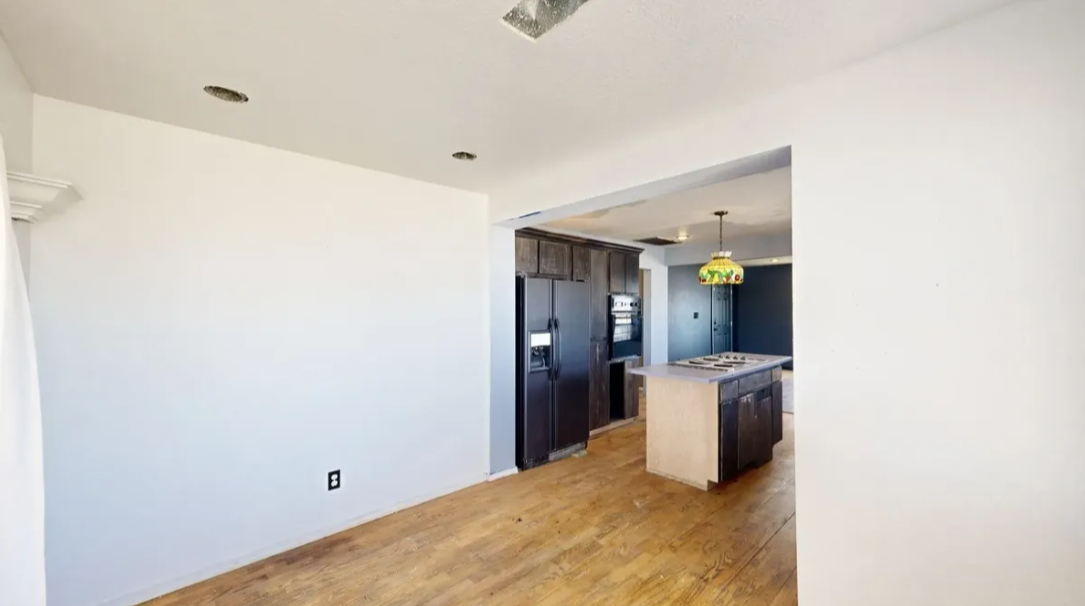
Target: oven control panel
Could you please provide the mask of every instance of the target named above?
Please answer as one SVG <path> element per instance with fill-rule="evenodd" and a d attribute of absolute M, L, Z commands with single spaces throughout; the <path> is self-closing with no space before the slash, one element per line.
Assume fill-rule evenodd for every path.
<path fill-rule="evenodd" d="M 611 313 L 637 313 L 641 312 L 641 297 L 633 295 L 610 295 L 610 305 Z"/>

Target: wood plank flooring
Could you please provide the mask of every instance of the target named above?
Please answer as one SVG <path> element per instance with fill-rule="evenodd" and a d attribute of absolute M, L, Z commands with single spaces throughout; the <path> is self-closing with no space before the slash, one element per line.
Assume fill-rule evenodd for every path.
<path fill-rule="evenodd" d="M 588 454 L 477 486 L 369 523 L 151 601 L 154 606 L 195 606 L 528 605 L 676 605 L 793 606 L 797 604 L 795 537 L 794 456 L 791 415 L 784 415 L 785 439 L 775 447 L 774 462 L 706 492 L 645 473 L 645 424 L 640 422 L 600 435 L 589 443 Z"/>

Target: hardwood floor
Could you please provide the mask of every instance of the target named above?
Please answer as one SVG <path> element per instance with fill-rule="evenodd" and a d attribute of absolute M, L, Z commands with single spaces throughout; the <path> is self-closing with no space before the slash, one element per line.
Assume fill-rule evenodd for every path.
<path fill-rule="evenodd" d="M 482 484 L 347 531 L 149 602 L 155 606 L 213 606 L 504 605 L 676 605 L 791 606 L 797 604 L 793 435 L 791 415 L 784 415 L 785 439 L 776 446 L 774 462 L 706 492 L 645 473 L 645 425 L 640 422 L 600 435 L 589 443 L 588 456 L 569 459 L 493 482 Z"/>

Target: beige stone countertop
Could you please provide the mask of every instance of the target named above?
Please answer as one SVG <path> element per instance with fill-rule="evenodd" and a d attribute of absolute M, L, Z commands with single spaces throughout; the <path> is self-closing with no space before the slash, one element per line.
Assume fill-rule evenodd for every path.
<path fill-rule="evenodd" d="M 792 360 L 789 356 L 776 356 L 738 352 L 737 355 L 755 358 L 760 361 L 735 370 L 713 370 L 676 366 L 672 363 L 655 365 L 639 368 L 630 369 L 628 373 L 648 377 L 655 377 L 703 383 L 715 383 L 731 381 L 763 371 L 778 367 Z M 712 355 L 736 355 L 736 351 L 721 354 Z"/>

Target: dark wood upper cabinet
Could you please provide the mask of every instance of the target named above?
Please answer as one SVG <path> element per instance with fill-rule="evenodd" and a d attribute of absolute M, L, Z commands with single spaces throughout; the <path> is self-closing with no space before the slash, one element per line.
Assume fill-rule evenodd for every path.
<path fill-rule="evenodd" d="M 532 275 L 539 273 L 539 241 L 531 238 L 516 237 L 515 241 L 516 273 Z"/>
<path fill-rule="evenodd" d="M 615 251 L 610 251 L 609 256 L 609 292 L 617 294 L 639 294 L 639 255 Z"/>
<path fill-rule="evenodd" d="M 574 246 L 572 250 L 573 265 L 572 266 L 572 280 L 586 282 L 590 281 L 591 275 L 590 250 L 584 247 Z"/>
<path fill-rule="evenodd" d="M 515 246 L 515 267 L 518 275 L 591 283 L 592 319 L 592 339 L 606 339 L 605 324 L 608 307 L 607 294 L 639 294 L 639 251 L 633 248 L 561 234 L 529 229 L 516 231 Z M 604 314 L 600 322 L 593 321 L 596 313 Z M 601 306 L 601 311 L 596 311 L 596 305 Z"/>
<path fill-rule="evenodd" d="M 538 274 L 563 279 L 568 279 L 570 275 L 570 246 L 563 243 L 540 241 L 538 257 L 539 261 Z"/>
<path fill-rule="evenodd" d="M 639 255 L 633 254 L 626 254 L 625 265 L 625 292 L 629 294 L 639 294 L 640 283 L 639 264 Z"/>
<path fill-rule="evenodd" d="M 607 257 L 608 253 L 603 250 L 591 249 L 590 254 L 590 332 L 592 341 L 602 341 L 607 339 L 608 333 L 608 321 L 609 317 L 608 298 L 609 291 L 608 286 L 609 278 Z"/>
<path fill-rule="evenodd" d="M 609 252 L 609 292 L 619 294 L 626 293 L 626 281 L 627 277 L 626 272 L 626 254 L 619 252 Z"/>

